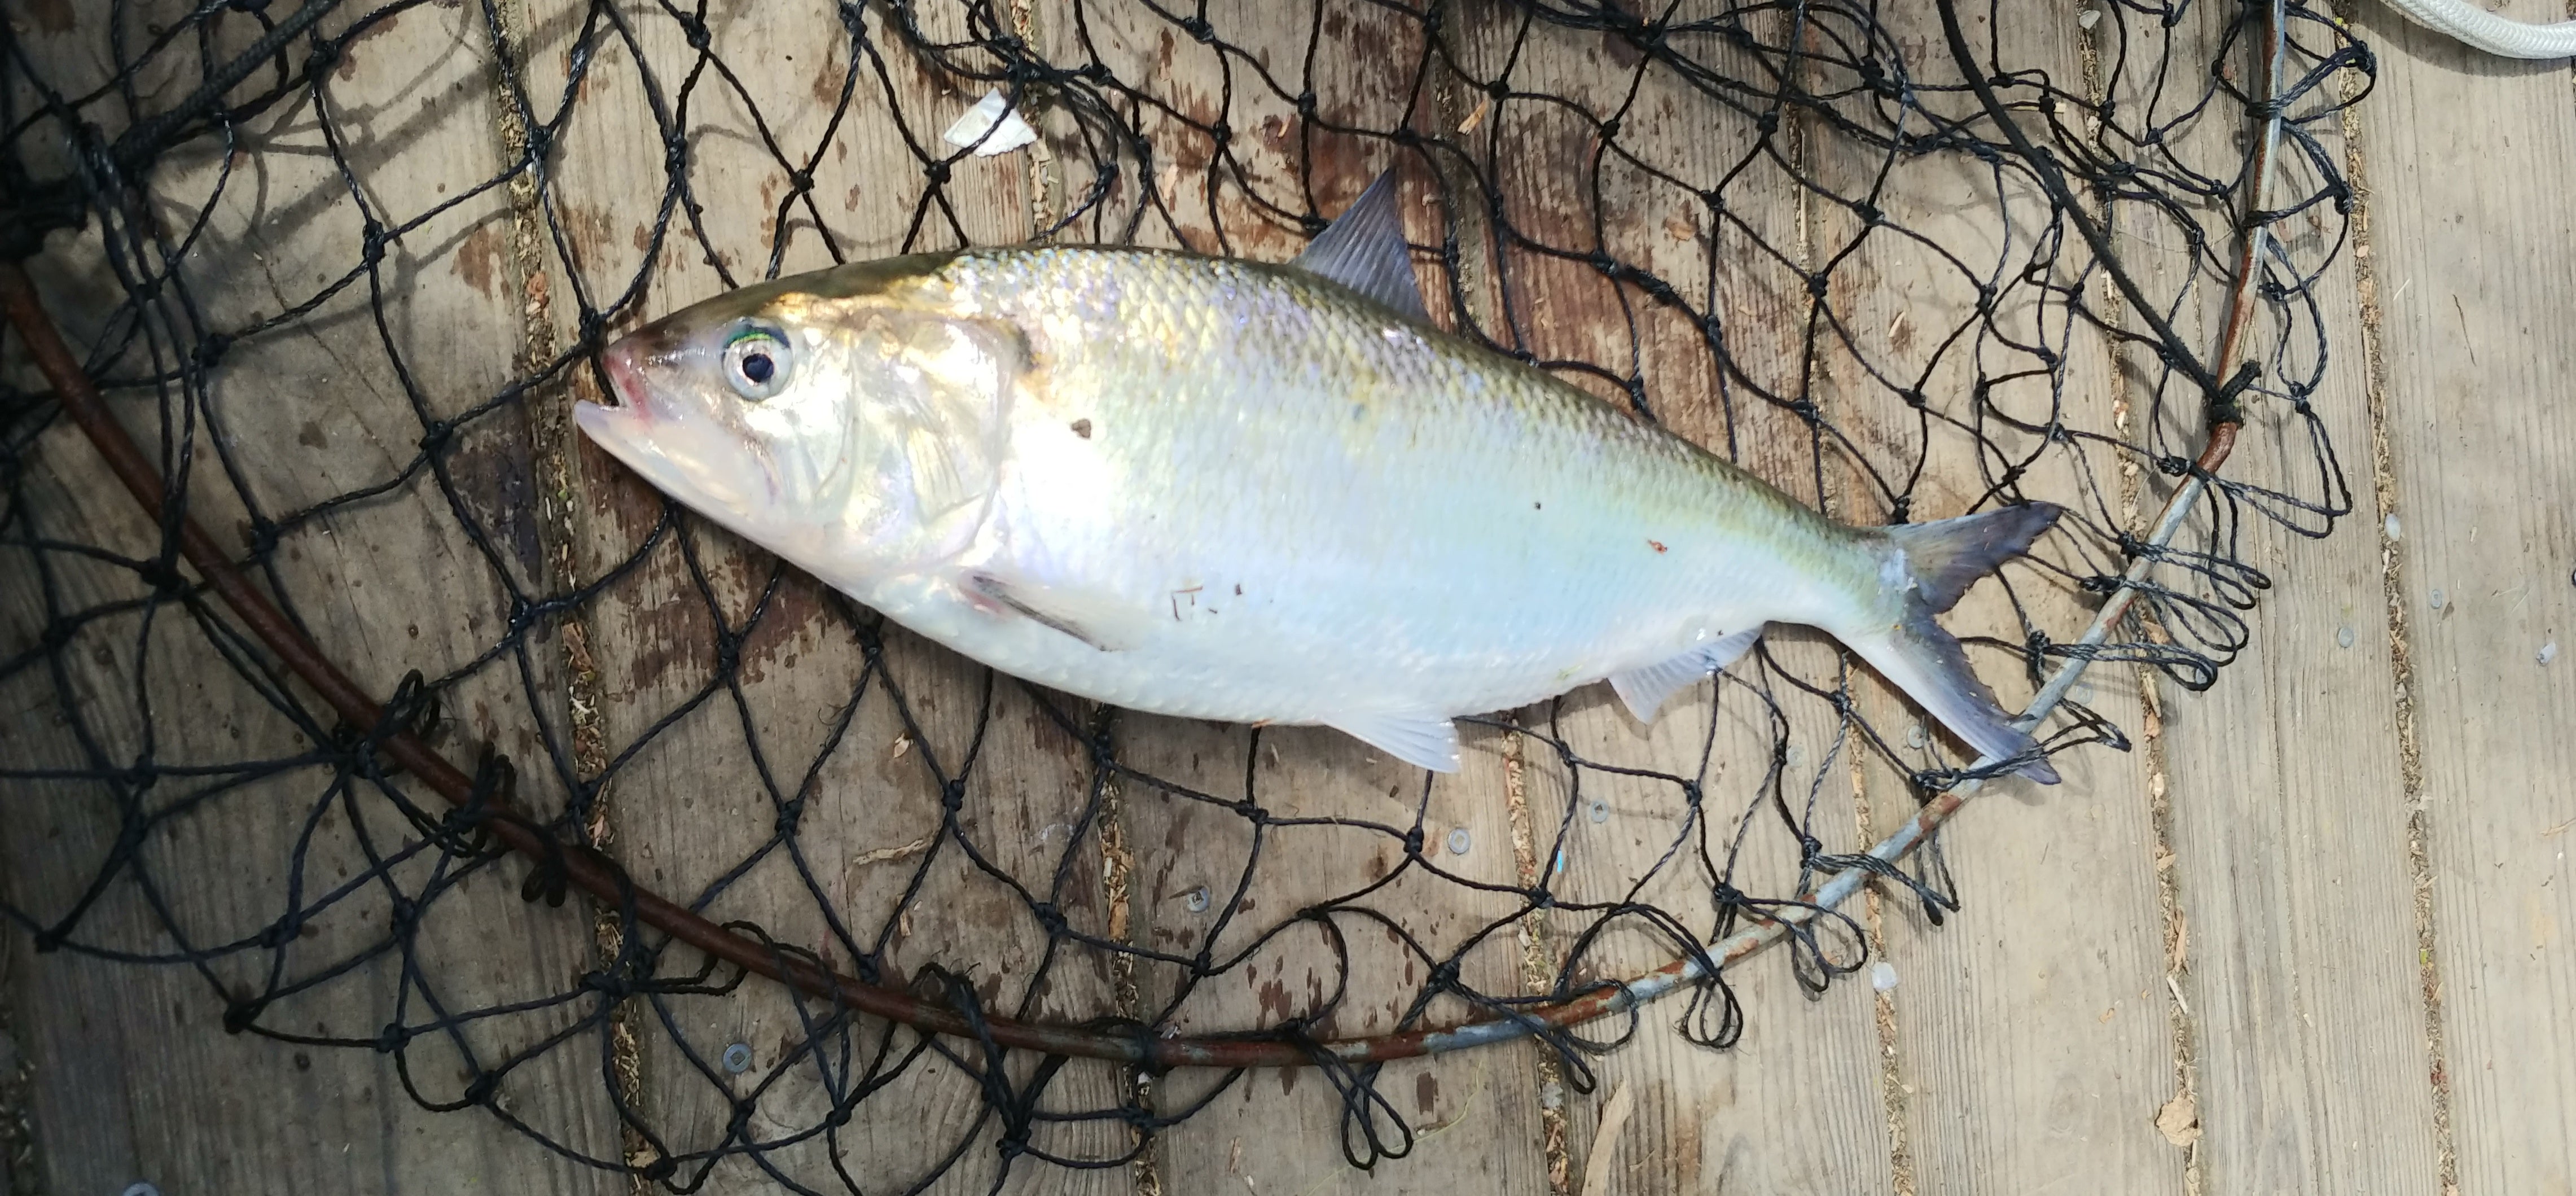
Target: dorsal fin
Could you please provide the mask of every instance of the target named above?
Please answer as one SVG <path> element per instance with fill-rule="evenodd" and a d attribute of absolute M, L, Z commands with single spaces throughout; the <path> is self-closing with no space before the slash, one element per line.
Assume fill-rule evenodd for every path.
<path fill-rule="evenodd" d="M 1410 257 L 1397 204 L 1397 170 L 1390 168 L 1379 176 L 1350 207 L 1328 225 L 1290 265 L 1346 286 L 1417 322 L 1430 323 Z"/>

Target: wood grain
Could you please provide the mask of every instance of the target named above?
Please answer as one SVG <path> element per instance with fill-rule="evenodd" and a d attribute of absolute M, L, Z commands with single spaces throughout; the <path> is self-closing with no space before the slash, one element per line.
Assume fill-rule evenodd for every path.
<path fill-rule="evenodd" d="M 2563 1012 L 2576 1003 L 2576 872 L 2566 860 L 2576 804 L 2564 779 L 2576 768 L 2576 676 L 2567 651 L 2576 634 L 2576 414 L 2564 400 L 2564 379 L 2576 362 L 2576 284 L 2564 262 L 2576 225 L 2564 198 L 2576 184 L 2576 114 L 2565 64 L 2512 64 L 2473 55 L 2379 10 L 2365 10 L 2364 29 L 2383 50 L 2378 91 L 2362 114 L 2383 344 L 2388 523 L 2385 546 L 2398 583 L 2393 614 L 2411 681 L 2445 1066 L 2458 1189 L 2464 1193 L 2543 1192 L 2575 1189 L 2576 1031 Z M 2504 13 L 2524 21 L 2556 18 L 2549 4 L 2511 3 Z M 2538 658 L 2552 641 L 2562 646 L 2548 664 Z"/>
<path fill-rule="evenodd" d="M 2064 783 L 2046 788 L 2015 777 L 1996 782 L 1940 836 L 1941 879 L 1963 907 L 1936 930 L 1912 896 L 1896 892 L 1881 902 L 1886 961 L 1894 968 L 1894 1115 L 1903 1120 L 1911 1179 L 1919 1191 L 2036 1191 L 2074 1177 L 2095 1191 L 2168 1191 L 2180 1186 L 2182 1160 L 2150 1124 L 2172 1092 L 2144 772 L 2136 755 L 2090 746 L 2056 757 Z M 1817 172 L 1844 202 L 1818 202 L 1816 257 L 1840 257 L 1827 294 L 1842 322 L 1825 336 L 1820 388 L 1827 415 L 1853 435 L 1852 476 L 1898 483 L 1920 468 L 1901 518 L 1920 521 L 1989 509 L 2022 494 L 2061 502 L 2071 511 L 2033 552 L 2081 576 L 2117 568 L 2078 525 L 2103 526 L 2090 481 L 2112 467 L 2108 453 L 2081 454 L 1972 411 L 1976 376 L 1999 377 L 1986 401 L 2025 423 L 2095 428 L 2112 424 L 2109 352 L 2102 338 L 2027 281 L 2034 262 L 2053 286 L 2071 286 L 2081 241 L 2040 237 L 2051 203 L 2033 180 L 1953 154 L 1896 157 L 1829 140 L 1817 147 Z M 1956 635 L 2022 643 L 2024 617 L 2056 641 L 2075 638 L 2099 601 L 2024 562 L 1979 585 L 1941 621 Z M 2057 10 L 1989 29 L 1983 5 L 1959 6 L 1969 45 L 2072 86 L 2082 76 L 2073 17 Z M 1947 117 L 1975 117 L 1984 136 L 2000 138 L 1952 60 L 1936 13 L 1919 8 L 1881 15 L 1897 45 L 1923 48 L 1908 59 L 1918 103 Z M 1971 758 L 1871 675 L 1862 708 L 1906 770 Z M 1905 782 L 1884 757 L 1872 754 L 1862 771 L 1872 819 L 1883 833 L 1915 811 Z M 2033 686 L 2017 655 L 1972 646 L 1970 659 L 2009 710 L 2026 706 Z M 2112 671 L 2075 697 L 2120 727 L 2139 726 L 2135 682 Z M 1857 479 L 1839 515 L 1865 524 L 1901 517 L 1885 493 Z M 1913 410 L 1883 378 L 1918 385 L 1933 419 Z M 1808 86 L 1835 95 L 1853 81 L 1828 66 Z M 1977 327 L 1980 283 L 1997 290 L 1988 330 Z M 1862 202 L 1923 242 L 1865 223 Z M 2052 363 L 2016 345 L 2045 346 Z M 2036 256 L 2063 243 L 2062 260 Z"/>
<path fill-rule="evenodd" d="M 384 955 L 316 988 L 267 1003 L 256 1024 L 273 1032 L 343 1039 L 342 1046 L 296 1045 L 222 1030 L 226 1004 L 266 993 L 273 961 L 283 982 L 303 981 L 387 936 L 388 896 L 370 884 L 287 926 L 282 950 L 228 950 L 203 967 L 140 967 L 14 945 L 18 1032 L 37 1075 L 34 1116 L 47 1191 L 117 1192 L 142 1179 L 171 1191 L 607 1193 L 617 1186 L 502 1125 L 487 1111 L 432 1115 L 412 1100 L 457 1101 L 473 1073 L 565 1027 L 583 1010 L 559 1005 L 490 1017 L 412 1041 L 399 1059 L 363 1047 L 385 1029 L 561 992 L 587 964 L 587 935 L 577 921 L 518 899 L 516 866 L 471 873 L 432 903 L 412 942 L 421 981 L 405 986 L 402 955 Z M 452 728 L 439 746 L 462 758 L 487 743 L 526 763 L 521 798 L 542 811 L 561 803 L 546 777 L 530 704 L 559 719 L 550 644 L 468 668 L 507 628 L 504 575 L 525 584 L 535 571 L 533 531 L 524 518 L 526 430 L 508 407 L 465 421 L 436 456 L 459 502 L 452 507 L 429 469 L 397 482 L 424 442 L 424 419 L 456 419 L 509 377 L 513 302 L 494 293 L 473 252 L 501 216 L 495 196 L 450 209 L 391 243 L 381 268 L 295 326 L 235 344 L 203 402 L 189 489 L 193 517 L 238 551 L 250 507 L 279 518 L 358 487 L 396 482 L 385 495 L 288 526 L 272 559 L 283 596 L 325 652 L 380 697 L 413 667 L 439 679 Z M 169 776 L 139 799 L 168 814 L 73 928 L 72 941 L 97 948 L 170 954 L 250 939 L 366 868 L 358 827 L 383 851 L 418 838 L 380 794 L 365 787 L 341 802 L 331 768 L 302 766 L 226 790 L 222 774 Z M 307 733 L 242 680 L 175 606 L 151 618 L 128 614 L 87 624 L 63 654 L 0 685 L 11 766 L 86 768 L 290 758 L 311 750 Z M 389 223 L 409 219 L 498 171 L 480 21 L 473 12 L 421 7 L 365 30 L 323 91 L 352 178 Z M 217 201 L 185 274 L 211 329 L 234 331 L 335 279 L 362 260 L 360 218 L 306 101 L 249 122 L 244 166 Z M 11 903 L 48 921 L 68 913 L 116 838 L 117 798 L 107 785 L 10 781 L 0 842 Z M 159 538 L 66 420 L 36 447 L 26 497 L 46 536 L 148 558 Z M 574 1150 L 614 1156 L 607 1104 L 577 1046 L 513 1071 L 497 1090 L 500 1107 Z M 6 652 L 34 645 L 46 617 L 142 594 L 132 574 L 57 553 L 40 569 L 16 548 L 0 582 Z M 58 240 L 38 263 L 47 297 L 75 333 L 96 329 L 109 287 L 95 230 Z M 190 212 L 210 190 L 218 162 L 186 149 L 165 156 L 153 179 L 164 220 Z M 103 28 L 86 20 L 27 44 L 51 70 L 94 69 Z M 138 439 L 156 444 L 159 412 L 149 394 L 118 404 Z M 432 882 L 426 860 L 391 874 L 412 895 Z M 216 461 L 220 442 L 247 485 L 237 492 Z M 102 759 L 80 750 L 73 724 L 95 737 Z M 370 290 L 380 288 L 383 328 L 369 319 Z"/>
<path fill-rule="evenodd" d="M 1621 123 L 1596 177 L 1586 166 L 1601 143 L 1597 122 L 1528 95 L 1496 102 L 1471 142 L 1503 188 L 1505 215 L 1521 236 L 1577 256 L 1571 260 L 1509 242 L 1495 337 L 1545 360 L 1593 365 L 1609 378 L 1565 368 L 1562 375 L 1622 405 L 1631 379 L 1665 425 L 1810 502 L 1820 502 L 1814 445 L 1804 424 L 1761 392 L 1789 401 L 1799 394 L 1798 314 L 1804 301 L 1800 191 L 1751 114 L 1716 105 L 1619 37 L 1527 24 L 1521 12 L 1480 8 L 1462 64 L 1476 80 L 1506 79 L 1512 92 L 1558 95 Z M 1681 949 L 1621 903 L 1672 910 L 1703 943 L 1717 927 L 1712 891 L 1720 880 L 1756 898 L 1783 898 L 1798 890 L 1801 834 L 1839 852 L 1859 844 L 1843 730 L 1826 705 L 1793 690 L 1784 675 L 1834 686 L 1841 657 L 1813 633 L 1780 627 L 1723 682 L 1702 683 L 1673 698 L 1652 726 L 1641 725 L 1600 685 L 1521 714 L 1591 763 L 1695 779 L 1705 796 L 1695 808 L 1674 782 L 1564 766 L 1552 750 L 1532 741 L 1522 755 L 1538 858 L 1561 904 L 1547 920 L 1556 965 L 1585 932 L 1601 935 L 1572 965 L 1575 985 L 1662 967 Z M 1607 1192 L 1877 1190 L 1891 1185 L 1891 1154 L 1876 1099 L 1878 1045 L 1867 998 L 1847 986 L 1806 1001 L 1786 952 L 1771 952 L 1725 975 L 1747 1021 L 1742 1041 L 1724 1050 L 1697 1043 L 1719 1030 L 1716 1005 L 1693 1010 L 1678 996 L 1642 1011 L 1620 1050 L 1583 1062 L 1597 1086 L 1565 1097 L 1575 1173 L 1600 1169 L 1591 1152 L 1608 1149 Z M 1735 372 L 1722 371 L 1692 312 L 1606 278 L 1582 257 L 1598 248 L 1651 270 L 1697 311 L 1715 316 Z M 1600 1134 L 1602 1102 L 1625 1084 L 1635 1095 L 1625 1132 Z M 1710 32 L 1685 41 L 1685 52 L 1757 69 Z M 1775 736 L 1787 735 L 1777 782 L 1797 825 L 1787 825 L 1770 804 Z M 1859 954 L 1849 936 L 1827 936 L 1834 959 L 1848 966 Z M 1604 1041 L 1630 1032 L 1626 1023 L 1586 1031 Z"/>
<path fill-rule="evenodd" d="M 2154 671 L 2171 830 L 2171 868 L 2184 917 L 2178 970 L 2195 1048 L 2200 1177 L 2207 1191 L 2420 1192 L 2435 1190 L 2437 1164 L 2425 1039 L 2409 1025 L 2423 1016 L 2411 924 L 2411 882 L 2394 687 L 2381 611 L 2375 508 L 2368 491 L 2369 377 L 2353 256 L 2348 246 L 2314 283 L 2329 354 L 2322 386 L 2311 398 L 2360 506 L 2323 541 L 2301 537 L 2247 510 L 2239 554 L 2274 581 L 2248 615 L 2251 643 L 2209 691 L 2196 694 Z M 2313 498 L 2322 497 L 2309 426 L 2286 400 L 2253 403 L 2224 476 Z M 2170 223 L 2124 206 L 2126 261 L 2152 294 L 2176 294 L 2191 264 Z M 2243 152 L 2238 120 L 2203 121 L 2166 151 L 2193 163 L 2235 163 Z M 2176 329 L 2214 353 L 2227 289 L 2203 264 L 2198 302 L 2185 305 Z M 2315 263 L 2338 230 L 2331 212 L 2283 222 L 2274 230 L 2296 262 Z M 2175 30 L 2192 43 L 2182 60 L 2208 58 L 2235 13 L 2207 10 Z M 2188 395 L 2169 391 L 2165 443 L 2190 444 L 2200 421 Z M 2146 85 L 2114 97 L 2138 121 L 2180 110 L 2192 101 L 2172 86 L 2152 114 Z M 2140 351 L 2122 361 L 2142 421 L 2157 367 Z M 2282 159 L 2275 208 L 2318 182 L 2295 155 Z M 2302 377 L 2318 360 L 2305 326 L 2287 343 L 2289 372 Z M 2310 125 L 2340 166 L 2344 147 L 2339 121 Z M 2277 343 L 2264 319 L 2245 355 L 2268 361 Z M 2173 480 L 2147 469 L 2149 515 Z"/>
<path fill-rule="evenodd" d="M 1051 942 L 1031 903 L 1049 901 L 1082 933 L 1107 932 L 1087 752 L 1039 704 L 1084 721 L 1079 704 L 1033 692 L 887 625 L 720 530 L 684 514 L 662 532 L 663 499 L 585 442 L 580 453 L 586 576 L 603 576 L 641 549 L 644 560 L 593 601 L 607 740 L 621 750 L 676 714 L 609 778 L 615 852 L 644 884 L 851 969 L 866 961 L 893 982 L 958 975 L 993 1012 L 1075 1022 L 1110 1013 L 1108 976 L 1097 953 Z M 647 288 L 620 328 L 761 276 L 899 252 L 1024 239 L 1031 228 L 1026 172 L 1017 158 L 967 159 L 935 190 L 912 143 L 947 151 L 937 137 L 982 91 L 929 67 L 873 7 L 861 18 L 871 58 L 831 9 L 737 8 L 708 16 L 710 52 L 728 62 L 765 64 L 728 78 L 700 64 L 679 21 L 639 7 L 627 11 L 633 38 L 597 33 L 548 202 L 561 230 L 554 313 L 571 344 L 583 298 L 620 295 L 651 259 Z M 661 1139 L 640 1154 L 667 1157 L 717 1191 L 770 1190 L 774 1174 L 833 1189 L 842 1170 L 871 1186 L 909 1184 L 960 1157 L 932 1191 L 983 1191 L 1006 1163 L 970 1057 L 904 1063 L 917 1038 L 873 1023 L 830 1035 L 820 1056 L 805 1049 L 807 1017 L 778 986 L 754 982 L 724 995 L 664 996 L 638 1012 L 645 1118 Z M 702 247 L 684 212 L 654 241 L 664 158 L 643 71 L 689 140 L 692 184 L 743 198 L 710 205 Z M 532 94 L 559 95 L 587 6 L 533 5 Z M 1035 1107 L 1048 1111 L 1112 1108 L 1126 1081 L 1109 1065 L 1078 1062 L 1059 1073 Z M 1037 1122 L 1026 1144 L 1072 1158 L 1115 1158 L 1129 1146 L 1117 1121 Z M 1011 1165 L 1010 1191 L 1094 1191 L 1123 1187 L 1121 1170 L 1063 1171 L 1024 1158 Z M 738 674 L 721 672 L 714 614 L 743 636 Z M 953 833 L 941 833 L 946 781 L 966 777 Z M 751 1070 L 736 1076 L 719 1061 L 736 1042 L 751 1048 Z M 832 1120 L 836 1107 L 852 1108 L 847 1126 L 785 1145 Z M 811 172 L 811 193 L 796 193 L 790 167 Z M 932 24 L 928 36 L 955 41 L 965 30 Z M 1023 1085 L 1035 1059 L 1005 1064 Z"/>
<path fill-rule="evenodd" d="M 1123 760 L 1144 774 L 1226 801 L 1248 799 L 1290 824 L 1261 826 L 1194 796 L 1141 781 L 1124 782 L 1136 871 L 1130 895 L 1136 944 L 1161 956 L 1137 971 L 1142 1017 L 1184 1032 L 1236 1031 L 1314 1016 L 1313 1034 L 1340 1037 L 1463 1021 L 1487 1012 L 1453 995 L 1414 1009 L 1437 964 L 1455 958 L 1463 985 L 1494 997 L 1519 995 L 1521 938 L 1513 930 L 1477 937 L 1520 907 L 1513 896 L 1461 887 L 1452 877 L 1497 887 L 1517 883 L 1500 734 L 1468 732 L 1465 770 L 1431 780 L 1334 731 L 1316 728 L 1247 729 L 1122 713 L 1117 735 Z M 1046 12 L 1047 45 L 1059 66 L 1100 60 L 1171 108 L 1146 107 L 1159 200 L 1128 187 L 1111 196 L 1115 209 L 1148 213 L 1139 240 L 1282 260 L 1306 241 L 1278 212 L 1337 214 L 1385 167 L 1402 168 L 1408 236 L 1419 244 L 1441 240 L 1431 176 L 1420 156 L 1339 129 L 1438 126 L 1434 97 L 1418 87 L 1426 50 L 1421 31 L 1396 13 L 1329 4 L 1319 23 L 1294 7 L 1238 8 L 1210 18 L 1217 38 L 1242 50 L 1222 55 L 1172 22 L 1132 5 L 1084 5 L 1078 22 L 1060 8 Z M 1158 1082 L 1158 1107 L 1170 1112 L 1213 1101 L 1160 1139 L 1154 1161 L 1162 1191 L 1424 1192 L 1545 1190 L 1533 1045 L 1518 1045 L 1384 1067 L 1371 1081 L 1390 1108 L 1353 1121 L 1329 1076 L 1314 1070 L 1169 1075 Z M 1368 1132 L 1400 1156 L 1357 1170 L 1336 1144 L 1369 1158 Z M 1445 278 L 1422 271 L 1433 310 L 1447 310 Z M 1300 115 L 1293 96 L 1313 89 L 1314 119 Z M 1242 130 L 1221 151 L 1208 126 Z M 1422 834 L 1422 856 L 1407 858 L 1405 835 Z M 1355 902 L 1336 900 L 1393 876 Z"/>

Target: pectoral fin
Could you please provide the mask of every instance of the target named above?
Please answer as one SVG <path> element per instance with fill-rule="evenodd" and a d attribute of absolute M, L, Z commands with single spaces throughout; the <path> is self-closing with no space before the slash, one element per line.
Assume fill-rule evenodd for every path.
<path fill-rule="evenodd" d="M 1614 674 L 1608 679 L 1615 691 L 1639 722 L 1652 722 L 1657 711 L 1673 694 L 1739 659 L 1759 637 L 1763 628 L 1759 625 L 1696 647 L 1687 652 L 1646 667 Z"/>
<path fill-rule="evenodd" d="M 1368 714 L 1347 716 L 1330 720 L 1328 724 L 1409 764 L 1437 772 L 1457 772 L 1460 766 L 1460 747 L 1454 722 L 1450 718 L 1431 715 Z"/>
<path fill-rule="evenodd" d="M 1139 624 L 1146 616 L 1117 599 L 1023 581 L 996 572 L 974 572 L 965 577 L 965 588 L 979 599 L 999 609 L 1030 620 L 1104 652 L 1126 651 L 1139 641 Z"/>

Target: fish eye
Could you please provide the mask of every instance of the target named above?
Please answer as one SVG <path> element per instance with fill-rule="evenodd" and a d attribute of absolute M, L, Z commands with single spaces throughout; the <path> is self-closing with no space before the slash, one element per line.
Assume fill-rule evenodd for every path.
<path fill-rule="evenodd" d="M 774 396 L 783 390 L 790 372 L 791 349 L 782 331 L 770 325 L 746 323 L 735 331 L 727 342 L 723 354 L 723 365 L 728 383 L 742 399 L 756 402 Z"/>

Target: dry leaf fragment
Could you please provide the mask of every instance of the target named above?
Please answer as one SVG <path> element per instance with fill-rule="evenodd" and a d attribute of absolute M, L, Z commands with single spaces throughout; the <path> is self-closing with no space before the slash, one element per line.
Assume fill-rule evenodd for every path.
<path fill-rule="evenodd" d="M 1623 1078 L 1605 1106 L 1589 1153 L 1586 1159 L 1581 1196 L 1605 1196 L 1609 1188 L 1610 1151 L 1632 1110 L 1632 1093 L 1628 1081 Z"/>
<path fill-rule="evenodd" d="M 2189 1148 L 2201 1137 L 2202 1129 L 2197 1118 L 2196 1104 L 2189 1094 L 2178 1094 L 2161 1108 L 2155 1120 L 2156 1129 L 2176 1148 Z"/>
<path fill-rule="evenodd" d="M 1489 113 L 1492 105 L 1492 95 L 1488 93 L 1479 99 L 1478 103 L 1468 116 L 1459 124 L 1456 131 L 1460 134 L 1469 133 L 1479 126 Z"/>

